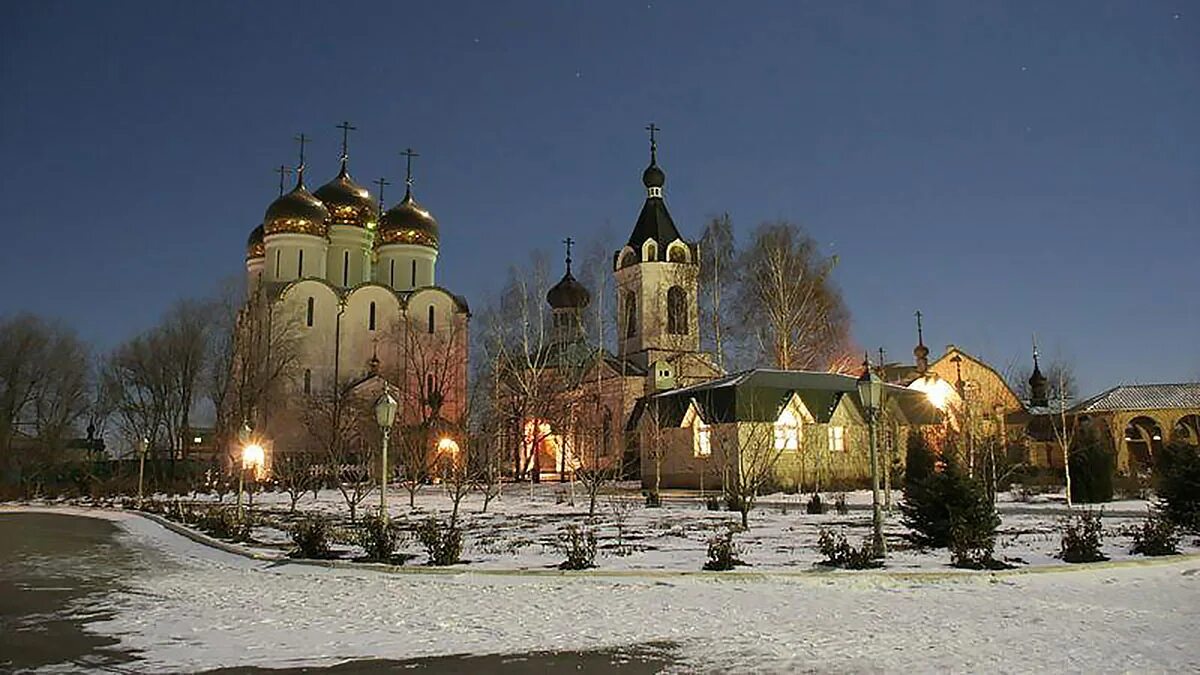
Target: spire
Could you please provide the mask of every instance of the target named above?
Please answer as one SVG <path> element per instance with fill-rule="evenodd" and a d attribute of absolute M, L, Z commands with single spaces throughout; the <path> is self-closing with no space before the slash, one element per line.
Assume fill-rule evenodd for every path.
<path fill-rule="evenodd" d="M 928 361 L 929 349 L 923 344 L 922 312 L 919 310 L 915 312 L 917 324 L 918 338 L 918 343 L 913 351 L 916 362 L 916 370 L 920 376 L 924 376 L 928 369 Z"/>
<path fill-rule="evenodd" d="M 566 274 L 571 275 L 571 266 L 572 262 L 571 253 L 571 249 L 575 241 L 569 236 L 561 242 L 565 245 L 566 251 L 565 263 L 566 267 Z"/>
<path fill-rule="evenodd" d="M 295 138 L 299 145 L 299 163 L 296 169 L 297 177 L 296 189 L 304 188 L 303 178 L 305 169 L 305 145 L 310 140 L 304 133 L 300 133 Z"/>
<path fill-rule="evenodd" d="M 1032 339 L 1033 371 L 1028 381 L 1030 388 L 1030 406 L 1035 407 L 1047 407 L 1049 403 L 1047 383 L 1047 379 L 1040 370 L 1037 345 L 1036 340 L 1036 334 Z"/>
<path fill-rule="evenodd" d="M 279 175 L 279 196 L 284 195 L 285 183 L 285 177 L 289 174 L 293 173 L 292 169 L 283 164 L 282 164 L 275 170 Z"/>
<path fill-rule="evenodd" d="M 346 177 L 348 173 L 347 165 L 348 161 L 348 133 L 357 129 L 347 121 L 343 121 L 343 123 L 337 126 L 343 133 L 341 157 L 340 155 L 341 167 L 339 177 Z"/>
<path fill-rule="evenodd" d="M 404 201 L 410 201 L 412 198 L 412 189 L 413 183 L 412 170 L 413 158 L 421 156 L 411 148 L 406 148 L 404 152 L 399 153 L 406 158 L 406 177 L 405 181 L 406 191 Z"/>

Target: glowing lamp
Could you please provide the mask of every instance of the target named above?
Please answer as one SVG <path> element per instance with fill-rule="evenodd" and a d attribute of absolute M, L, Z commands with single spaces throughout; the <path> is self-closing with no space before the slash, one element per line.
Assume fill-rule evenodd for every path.
<path fill-rule="evenodd" d="M 398 401 L 385 389 L 384 393 L 379 397 L 375 405 L 375 412 L 377 424 L 383 429 L 390 429 L 394 423 L 398 408 Z"/>
<path fill-rule="evenodd" d="M 265 463 L 265 451 L 263 447 L 255 443 L 250 443 L 243 447 L 242 456 L 242 465 L 243 469 L 253 469 L 257 472 L 262 468 Z"/>
<path fill-rule="evenodd" d="M 438 451 L 452 454 L 456 454 L 459 450 L 459 446 L 456 441 L 448 437 L 444 437 L 439 440 L 437 447 Z"/>

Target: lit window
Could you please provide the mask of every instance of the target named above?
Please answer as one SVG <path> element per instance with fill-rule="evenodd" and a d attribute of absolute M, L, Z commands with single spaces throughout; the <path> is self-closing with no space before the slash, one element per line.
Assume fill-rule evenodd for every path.
<path fill-rule="evenodd" d="M 196 444 L 201 444 L 202 442 L 202 437 L 198 436 L 197 436 L 193 438 L 193 443 Z"/>
<path fill-rule="evenodd" d="M 710 426 L 702 422 L 697 414 L 692 426 L 693 434 L 693 448 L 695 457 L 707 457 L 711 455 L 711 430 Z"/>
<path fill-rule="evenodd" d="M 787 450 L 794 451 L 799 449 L 800 433 L 800 422 L 794 413 L 791 407 L 786 407 L 774 424 L 774 446 L 776 450 Z"/>
<path fill-rule="evenodd" d="M 828 432 L 829 449 L 832 451 L 845 452 L 845 441 L 844 436 L 845 428 L 841 426 L 829 426 Z"/>

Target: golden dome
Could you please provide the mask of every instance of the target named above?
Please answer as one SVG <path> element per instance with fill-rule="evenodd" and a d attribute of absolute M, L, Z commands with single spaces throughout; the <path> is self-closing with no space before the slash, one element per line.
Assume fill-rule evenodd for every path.
<path fill-rule="evenodd" d="M 264 229 L 261 224 L 253 229 L 247 241 L 247 260 L 250 260 L 265 257 Z"/>
<path fill-rule="evenodd" d="M 367 190 L 354 182 L 343 163 L 341 171 L 333 180 L 316 190 L 314 196 L 322 202 L 329 212 L 328 223 L 357 226 L 367 228 L 374 228 L 378 217 L 377 208 Z"/>
<path fill-rule="evenodd" d="M 387 211 L 381 218 L 375 243 L 376 246 L 391 244 L 414 244 L 437 248 L 438 244 L 438 224 L 434 217 L 414 200 L 409 190 L 401 202 Z"/>
<path fill-rule="evenodd" d="M 263 225 L 265 235 L 287 233 L 306 234 L 323 237 L 327 235 L 327 223 L 330 214 L 324 205 L 305 188 L 301 178 L 293 190 L 276 199 L 268 208 L 264 217 Z"/>

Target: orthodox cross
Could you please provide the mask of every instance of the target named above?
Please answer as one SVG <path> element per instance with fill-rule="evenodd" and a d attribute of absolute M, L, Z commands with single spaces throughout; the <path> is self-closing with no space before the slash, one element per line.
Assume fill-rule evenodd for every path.
<path fill-rule="evenodd" d="M 412 173 L 412 159 L 421 156 L 411 148 L 406 148 L 404 152 L 400 153 L 401 155 L 406 157 L 406 191 L 410 191 L 413 184 Z"/>
<path fill-rule="evenodd" d="M 878 354 L 879 358 L 878 362 L 878 366 L 881 372 L 882 372 L 885 362 L 885 357 L 886 351 L 881 345 L 878 350 Z"/>
<path fill-rule="evenodd" d="M 652 162 L 656 161 L 656 132 L 661 131 L 661 128 L 657 127 L 654 122 L 650 122 L 648 126 L 644 128 L 649 132 L 651 146 Z"/>
<path fill-rule="evenodd" d="M 384 208 L 384 187 L 392 184 L 383 177 L 379 178 L 373 183 L 379 186 L 379 206 L 381 213 Z"/>
<path fill-rule="evenodd" d="M 918 336 L 918 343 L 923 345 L 922 320 L 922 312 L 918 309 L 915 314 L 917 320 Z"/>
<path fill-rule="evenodd" d="M 1036 339 L 1036 334 L 1033 334 L 1032 336 L 1033 358 L 1035 370 L 1038 368 L 1038 357 L 1039 357 Z"/>
<path fill-rule="evenodd" d="M 566 239 L 562 240 L 566 248 L 566 270 L 568 274 L 570 273 L 572 260 L 571 255 L 571 249 L 576 240 L 568 236 Z"/>
<path fill-rule="evenodd" d="M 356 127 L 350 125 L 349 121 L 345 121 L 336 127 L 343 131 L 343 133 L 341 160 L 343 164 L 343 169 L 345 169 L 345 164 L 348 158 L 348 132 L 356 130 Z"/>
<path fill-rule="evenodd" d="M 284 193 L 285 181 L 285 177 L 289 174 L 293 173 L 293 170 L 285 165 L 281 164 L 275 171 L 279 174 L 279 193 L 281 197 Z"/>
<path fill-rule="evenodd" d="M 301 133 L 294 138 L 299 144 L 299 166 L 297 167 L 298 179 L 302 183 L 305 166 L 305 146 L 309 139 L 304 133 Z"/>

